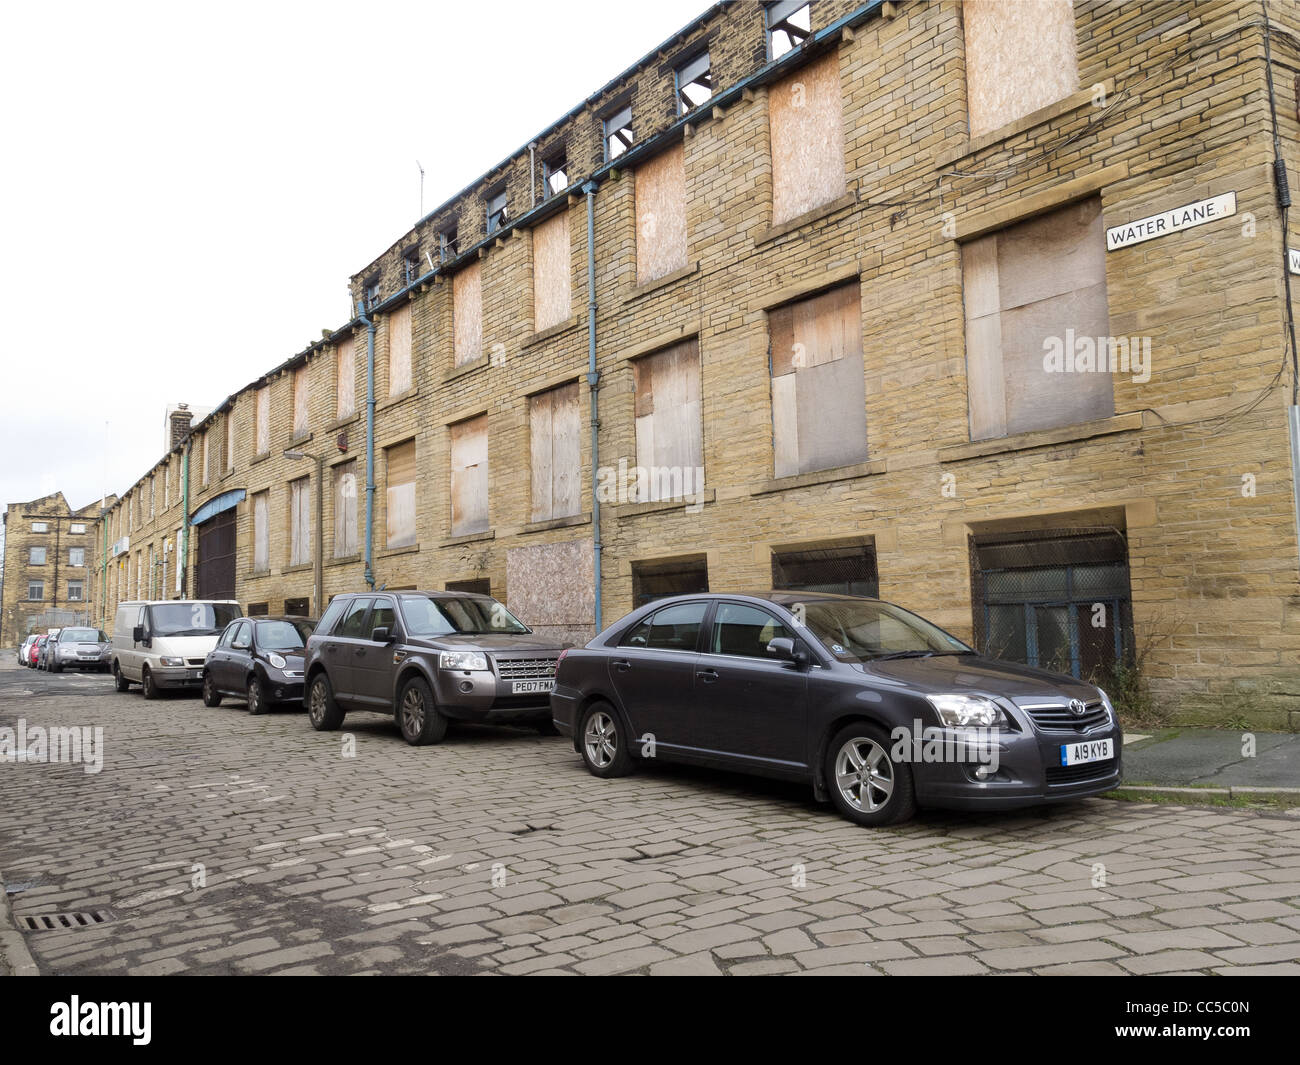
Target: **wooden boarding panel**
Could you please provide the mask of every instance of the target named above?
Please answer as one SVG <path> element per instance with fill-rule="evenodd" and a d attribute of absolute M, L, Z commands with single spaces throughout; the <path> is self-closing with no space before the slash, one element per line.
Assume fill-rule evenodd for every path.
<path fill-rule="evenodd" d="M 460 366 L 478 359 L 482 354 L 482 320 L 481 265 L 476 261 L 455 274 L 453 280 L 454 354 L 454 365 Z"/>
<path fill-rule="evenodd" d="M 389 396 L 395 396 L 407 391 L 412 387 L 412 316 L 411 305 L 407 303 L 394 310 L 388 317 L 389 370 Z"/>
<path fill-rule="evenodd" d="M 412 546 L 416 541 L 416 446 L 414 440 L 386 449 L 386 546 L 391 547 Z"/>
<path fill-rule="evenodd" d="M 256 402 L 256 448 L 259 455 L 269 452 L 270 448 L 270 389 L 268 385 L 258 390 Z"/>
<path fill-rule="evenodd" d="M 778 225 L 843 196 L 846 188 L 842 103 L 838 51 L 834 51 L 806 65 L 771 87 L 768 94 L 773 188 L 773 225 Z"/>
<path fill-rule="evenodd" d="M 562 211 L 536 226 L 532 231 L 534 270 L 534 327 L 537 332 L 565 322 L 571 315 L 572 270 L 568 211 Z"/>
<path fill-rule="evenodd" d="M 635 174 L 635 200 L 637 267 L 637 284 L 643 284 L 687 266 L 686 196 L 683 146 L 678 144 L 637 167 Z"/>
<path fill-rule="evenodd" d="M 349 557 L 357 552 L 357 535 L 358 501 L 356 477 L 356 462 L 352 461 L 335 468 L 334 519 L 334 557 Z"/>
<path fill-rule="evenodd" d="M 531 520 L 536 521 L 547 520 L 553 516 L 553 430 L 554 392 L 546 392 L 529 398 L 530 451 L 531 465 Z"/>
<path fill-rule="evenodd" d="M 451 483 L 452 535 L 463 535 L 487 530 L 489 526 L 488 477 L 488 422 L 485 414 L 450 428 L 452 473 Z"/>
<path fill-rule="evenodd" d="M 306 434 L 308 430 L 309 408 L 309 380 L 307 367 L 303 366 L 295 370 L 293 376 L 293 433 L 295 437 Z"/>
<path fill-rule="evenodd" d="M 352 339 L 348 337 L 341 341 L 336 347 L 336 418 L 341 419 L 351 417 L 356 411 L 356 388 L 354 347 Z"/>

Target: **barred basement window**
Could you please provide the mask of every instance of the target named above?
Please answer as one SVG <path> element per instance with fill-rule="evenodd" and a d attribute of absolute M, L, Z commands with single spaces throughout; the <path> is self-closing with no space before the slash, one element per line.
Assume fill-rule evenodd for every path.
<path fill-rule="evenodd" d="M 634 606 L 639 607 L 656 599 L 677 595 L 706 593 L 709 589 L 706 556 L 700 555 L 664 560 L 632 563 Z"/>
<path fill-rule="evenodd" d="M 449 581 L 445 583 L 445 590 L 450 591 L 463 592 L 472 594 L 491 595 L 490 580 L 486 578 L 480 579 L 471 579 L 456 581 Z"/>
<path fill-rule="evenodd" d="M 544 195 L 548 198 L 568 189 L 569 181 L 566 156 L 560 153 L 542 161 L 542 173 L 545 190 Z"/>
<path fill-rule="evenodd" d="M 267 616 L 269 613 L 269 603 L 265 602 L 250 603 L 247 610 L 247 615 L 251 617 L 256 616 Z"/>
<path fill-rule="evenodd" d="M 636 142 L 632 124 L 632 113 L 630 105 L 623 107 L 603 120 L 603 138 L 605 146 L 605 160 L 608 162 L 621 156 Z"/>
<path fill-rule="evenodd" d="M 796 550 L 774 551 L 772 557 L 772 580 L 774 588 L 791 590 L 864 596 L 874 598 L 880 594 L 876 558 L 873 547 L 860 544 Z"/>
<path fill-rule="evenodd" d="M 776 59 L 801 45 L 810 35 L 810 0 L 780 0 L 766 5 L 765 13 L 768 53 L 769 59 Z"/>
<path fill-rule="evenodd" d="M 458 227 L 454 225 L 441 231 L 438 235 L 440 260 L 446 262 L 455 258 L 459 255 Z"/>
<path fill-rule="evenodd" d="M 285 600 L 285 604 L 284 611 L 286 615 L 293 616 L 309 616 L 309 599 L 305 598 L 292 598 Z"/>
<path fill-rule="evenodd" d="M 711 98 L 713 90 L 709 53 L 706 51 L 679 67 L 675 72 L 675 79 L 678 113 L 685 114 Z"/>
<path fill-rule="evenodd" d="M 489 194 L 486 198 L 486 231 L 489 236 L 498 230 L 506 223 L 508 216 L 507 191 L 503 188 L 498 191 Z"/>

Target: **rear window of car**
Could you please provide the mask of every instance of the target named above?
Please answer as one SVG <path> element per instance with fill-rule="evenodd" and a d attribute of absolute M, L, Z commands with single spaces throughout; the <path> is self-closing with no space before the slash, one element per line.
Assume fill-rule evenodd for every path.
<path fill-rule="evenodd" d="M 692 602 L 669 606 L 655 612 L 632 628 L 621 641 L 622 646 L 667 650 L 694 651 L 707 606 L 706 602 Z"/>

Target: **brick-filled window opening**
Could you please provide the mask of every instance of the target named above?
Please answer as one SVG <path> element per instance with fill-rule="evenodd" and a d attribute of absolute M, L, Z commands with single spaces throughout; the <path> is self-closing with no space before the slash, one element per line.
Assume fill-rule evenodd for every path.
<path fill-rule="evenodd" d="M 474 262 L 455 273 L 452 281 L 453 295 L 453 351 L 454 365 L 458 367 L 475 361 L 482 356 L 482 284 L 481 263 Z"/>
<path fill-rule="evenodd" d="M 707 562 L 706 556 L 700 555 L 667 560 L 632 562 L 632 573 L 634 606 L 639 607 L 657 599 L 678 595 L 707 593 L 709 589 Z"/>
<path fill-rule="evenodd" d="M 534 327 L 538 332 L 564 322 L 571 315 L 572 270 L 568 213 L 563 210 L 534 227 L 532 231 Z"/>
<path fill-rule="evenodd" d="M 405 285 L 410 286 L 418 280 L 422 273 L 420 252 L 418 246 L 406 250 L 403 254 L 403 276 Z"/>
<path fill-rule="evenodd" d="M 859 283 L 853 281 L 811 298 L 792 303 L 769 312 L 774 477 L 782 477 L 851 465 L 866 460 L 868 453 Z"/>
<path fill-rule="evenodd" d="M 264 491 L 253 496 L 252 504 L 253 522 L 253 572 L 258 573 L 269 572 L 269 493 Z"/>
<path fill-rule="evenodd" d="M 233 406 L 224 416 L 225 454 L 225 469 L 227 473 L 233 472 L 235 463 L 235 420 Z"/>
<path fill-rule="evenodd" d="M 637 464 L 641 476 L 635 488 L 636 500 L 641 502 L 692 498 L 703 492 L 702 418 L 699 350 L 696 339 L 690 339 L 655 354 L 638 359 L 633 363 L 635 396 L 634 403 Z"/>
<path fill-rule="evenodd" d="M 974 538 L 971 545 L 975 645 L 987 655 L 1106 684 L 1116 665 L 1126 661 L 1132 648 L 1132 608 L 1126 542 L 1119 530 L 1081 528 L 984 535 Z"/>
<path fill-rule="evenodd" d="M 1109 358 L 1109 316 L 1106 284 L 1104 232 L 1100 197 L 1095 197 L 968 242 L 961 249 L 965 321 L 970 437 L 979 440 L 1109 418 L 1115 413 L 1111 373 L 1074 371 L 1073 350 L 1065 362 L 1067 336 L 1073 349 L 1082 337 L 1097 349 L 1099 357 Z M 1058 366 L 1048 358 L 1054 346 L 1063 354 Z"/>
<path fill-rule="evenodd" d="M 363 294 L 364 306 L 367 311 L 376 308 L 381 301 L 380 275 L 375 274 L 363 281 Z"/>
<path fill-rule="evenodd" d="M 84 581 L 80 580 L 69 580 L 67 587 L 67 598 L 69 602 L 80 602 L 84 600 Z"/>
<path fill-rule="evenodd" d="M 390 548 L 413 546 L 416 542 L 416 443 L 412 440 L 386 449 L 386 546 Z"/>
<path fill-rule="evenodd" d="M 631 105 L 626 105 L 603 119 L 603 140 L 605 148 L 605 162 L 611 161 L 620 157 L 635 144 Z"/>
<path fill-rule="evenodd" d="M 875 551 L 872 546 L 862 544 L 775 551 L 772 556 L 772 579 L 774 588 L 790 590 L 863 596 L 874 598 L 879 595 L 879 581 Z"/>
<path fill-rule="evenodd" d="M 48 533 L 49 529 L 49 522 L 32 522 L 32 533 Z"/>
<path fill-rule="evenodd" d="M 72 567 L 84 567 L 85 563 L 85 547 L 71 547 L 69 550 L 69 557 L 68 564 Z"/>
<path fill-rule="evenodd" d="M 789 221 L 845 195 L 846 177 L 841 84 L 838 53 L 833 51 L 770 86 L 768 100 L 772 163 L 773 225 Z"/>
<path fill-rule="evenodd" d="M 566 155 L 561 153 L 542 159 L 542 173 L 544 192 L 544 197 L 549 198 L 566 190 L 570 183 Z"/>
<path fill-rule="evenodd" d="M 292 418 L 292 435 L 295 439 L 307 435 L 309 423 L 309 385 L 308 370 L 305 365 L 294 370 L 292 377 L 293 407 Z"/>
<path fill-rule="evenodd" d="M 336 420 L 349 418 L 356 413 L 356 372 L 353 340 L 350 336 L 337 343 L 335 356 L 336 396 Z"/>
<path fill-rule="evenodd" d="M 294 566 L 308 564 L 312 559 L 312 518 L 310 478 L 304 477 L 290 482 L 289 489 L 290 500 L 289 519 L 289 565 Z"/>
<path fill-rule="evenodd" d="M 29 548 L 29 565 L 44 565 L 46 561 L 47 548 L 43 546 L 33 546 Z"/>
<path fill-rule="evenodd" d="M 413 384 L 412 363 L 412 308 L 409 302 L 394 310 L 388 317 L 389 364 L 388 369 L 388 393 L 390 397 L 400 395 L 410 390 Z"/>
<path fill-rule="evenodd" d="M 439 232 L 439 250 L 440 260 L 445 263 L 456 258 L 459 254 L 458 226 L 453 225 Z"/>
<path fill-rule="evenodd" d="M 644 284 L 686 267 L 688 262 L 684 149 L 679 143 L 640 165 L 635 170 L 635 200 L 637 283 Z"/>
<path fill-rule="evenodd" d="M 676 92 L 678 113 L 683 115 L 711 98 L 713 91 L 713 85 L 709 53 L 705 51 L 678 67 L 675 71 Z"/>
<path fill-rule="evenodd" d="M 541 521 L 577 515 L 581 504 L 581 418 L 578 383 L 574 382 L 529 398 L 532 521 Z"/>
<path fill-rule="evenodd" d="M 354 556 L 358 550 L 358 514 L 357 465 L 355 459 L 334 468 L 334 558 L 340 558 Z"/>
<path fill-rule="evenodd" d="M 270 386 L 265 386 L 257 391 L 255 414 L 256 430 L 255 428 L 256 455 L 260 456 L 270 453 Z"/>
<path fill-rule="evenodd" d="M 490 235 L 502 228 L 508 220 L 508 202 L 506 189 L 502 188 L 486 196 L 486 233 Z"/>
<path fill-rule="evenodd" d="M 489 513 L 488 416 L 484 414 L 449 427 L 450 446 L 451 532 L 453 536 L 466 535 L 487 531 L 490 527 Z"/>
<path fill-rule="evenodd" d="M 30 601 L 42 601 L 44 598 L 44 582 L 39 580 L 28 581 L 27 599 Z"/>
<path fill-rule="evenodd" d="M 810 0 L 778 0 L 778 2 L 766 3 L 764 12 L 769 59 L 777 59 L 800 45 L 811 35 Z"/>
<path fill-rule="evenodd" d="M 447 591 L 463 592 L 472 594 L 491 595 L 491 583 L 489 578 L 479 578 L 454 581 L 447 581 L 444 586 Z"/>
<path fill-rule="evenodd" d="M 965 60 L 970 133 L 977 138 L 1068 96 L 1079 88 L 1073 0 L 1019 0 L 1015 4 L 996 0 L 966 0 L 960 5 L 965 39 Z"/>

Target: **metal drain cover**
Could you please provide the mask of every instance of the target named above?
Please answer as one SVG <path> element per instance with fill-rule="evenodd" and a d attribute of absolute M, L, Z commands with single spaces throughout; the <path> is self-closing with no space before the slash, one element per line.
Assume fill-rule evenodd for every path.
<path fill-rule="evenodd" d="M 100 910 L 18 917 L 18 923 L 23 931 L 37 932 L 52 930 L 77 929 L 101 924 L 114 920 L 114 914 L 109 909 Z"/>

